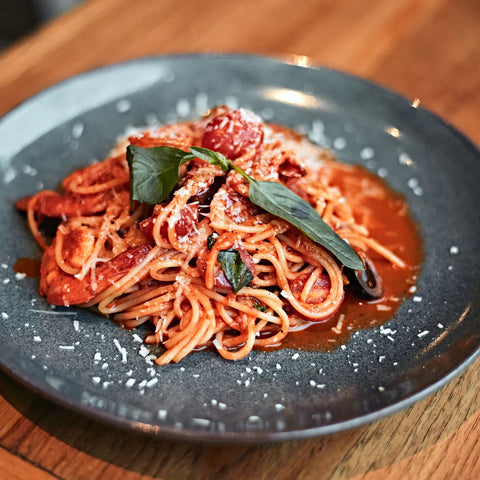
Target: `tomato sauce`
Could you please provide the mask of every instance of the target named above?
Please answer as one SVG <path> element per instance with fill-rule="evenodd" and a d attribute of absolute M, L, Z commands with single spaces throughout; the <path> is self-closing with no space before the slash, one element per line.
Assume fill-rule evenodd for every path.
<path fill-rule="evenodd" d="M 40 269 L 41 261 L 36 259 L 30 258 L 19 258 L 13 266 L 13 270 L 18 273 L 24 274 L 30 278 L 35 278 L 39 277 L 40 273 Z"/>

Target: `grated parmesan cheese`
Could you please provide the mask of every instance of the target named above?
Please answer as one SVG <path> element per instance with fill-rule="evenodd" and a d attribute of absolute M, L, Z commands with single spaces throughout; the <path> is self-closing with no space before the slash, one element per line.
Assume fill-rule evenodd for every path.
<path fill-rule="evenodd" d="M 125 348 L 121 346 L 117 339 L 115 338 L 113 341 L 116 347 L 120 353 L 122 357 L 122 363 L 126 363 L 127 361 L 127 352 Z"/>
<path fill-rule="evenodd" d="M 146 386 L 150 388 L 151 387 L 152 387 L 158 383 L 158 378 L 152 378 L 152 379 L 146 382 Z"/>

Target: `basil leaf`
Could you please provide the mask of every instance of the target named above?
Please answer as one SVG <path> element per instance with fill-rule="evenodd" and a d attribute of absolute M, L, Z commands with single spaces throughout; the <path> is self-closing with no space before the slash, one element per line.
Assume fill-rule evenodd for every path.
<path fill-rule="evenodd" d="M 280 183 L 250 179 L 249 197 L 252 202 L 272 214 L 285 220 L 297 228 L 313 241 L 323 246 L 336 256 L 342 264 L 355 270 L 364 270 L 363 262 L 356 252 L 324 222 L 320 215 L 310 204 Z"/>
<path fill-rule="evenodd" d="M 205 148 L 197 147 L 190 147 L 189 150 L 197 157 L 208 162 L 208 163 L 219 166 L 223 171 L 228 171 L 231 166 L 231 162 L 223 154 Z"/>
<path fill-rule="evenodd" d="M 214 245 L 218 237 L 218 233 L 217 235 L 215 231 L 213 234 L 207 237 L 207 248 L 210 250 Z"/>
<path fill-rule="evenodd" d="M 133 145 L 127 146 L 127 157 L 130 173 L 130 195 L 131 201 L 136 200 L 142 203 L 153 204 L 157 204 L 164 201 L 175 187 L 178 181 L 179 175 L 179 166 L 194 157 L 189 153 L 176 148 L 164 146 L 145 148 Z"/>
<path fill-rule="evenodd" d="M 258 304 L 258 302 L 255 306 L 256 309 L 264 313 L 268 310 L 268 307 L 264 305 Z"/>
<path fill-rule="evenodd" d="M 219 251 L 217 258 L 227 279 L 230 283 L 235 293 L 245 286 L 253 280 L 253 275 L 248 267 L 243 261 L 238 251 L 234 249 L 225 250 Z"/>

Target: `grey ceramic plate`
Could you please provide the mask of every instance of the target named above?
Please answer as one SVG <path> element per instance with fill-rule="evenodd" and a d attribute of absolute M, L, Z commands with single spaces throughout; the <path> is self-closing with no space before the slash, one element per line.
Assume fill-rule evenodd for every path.
<path fill-rule="evenodd" d="M 0 121 L 0 223 L 3 229 L 0 250 L 0 363 L 4 370 L 36 391 L 68 407 L 120 426 L 169 437 L 222 441 L 256 441 L 290 439 L 325 434 L 360 425 L 401 409 L 440 387 L 469 364 L 479 353 L 480 215 L 480 155 L 474 145 L 440 119 L 400 97 L 366 81 L 328 69 L 305 68 L 270 59 L 256 57 L 203 55 L 143 59 L 101 69 L 70 79 L 32 98 Z M 37 279 L 18 279 L 11 267 L 19 257 L 40 257 L 23 217 L 12 209 L 15 200 L 43 188 L 55 188 L 65 175 L 95 158 L 101 160 L 126 128 L 157 122 L 171 122 L 202 113 L 207 107 L 224 103 L 250 108 L 266 119 L 308 132 L 313 141 L 329 147 L 344 161 L 361 163 L 385 177 L 391 186 L 405 195 L 422 230 L 427 255 L 416 293 L 384 328 L 357 332 L 346 346 L 330 353 L 283 350 L 269 353 L 255 352 L 246 359 L 231 364 L 208 351 L 192 355 L 177 365 L 151 368 L 133 332 L 122 330 L 109 321 L 79 309 L 52 308 L 37 294 Z M 127 360 L 124 364 L 118 346 L 126 350 Z"/>

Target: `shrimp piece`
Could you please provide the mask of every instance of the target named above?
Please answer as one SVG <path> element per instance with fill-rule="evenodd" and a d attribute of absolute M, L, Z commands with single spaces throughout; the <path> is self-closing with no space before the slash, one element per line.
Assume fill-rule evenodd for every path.
<path fill-rule="evenodd" d="M 90 194 L 104 192 L 120 185 L 127 185 L 129 181 L 129 171 L 125 153 L 109 158 L 73 172 L 62 181 L 62 185 L 67 192 L 82 194 Z"/>
<path fill-rule="evenodd" d="M 88 227 L 81 225 L 74 227 L 68 227 L 60 225 L 57 232 L 56 249 L 56 256 L 57 262 L 65 272 L 73 274 L 78 273 L 94 250 L 95 244 L 95 238 L 91 231 Z"/>
<path fill-rule="evenodd" d="M 30 207 L 37 213 L 50 217 L 65 217 L 91 215 L 104 211 L 114 197 L 123 192 L 128 190 L 129 172 L 125 154 L 124 153 L 115 157 L 110 157 L 103 161 L 75 171 L 63 180 L 62 185 L 67 193 L 61 194 L 51 191 L 43 191 L 35 196 L 22 198 L 14 204 L 19 211 L 27 211 Z"/>
<path fill-rule="evenodd" d="M 113 196 L 111 192 L 102 192 L 94 194 L 85 195 L 71 194 L 64 194 L 62 195 L 52 191 L 43 191 L 33 197 L 26 197 L 19 200 L 15 203 L 15 207 L 21 211 L 28 211 L 30 202 L 32 202 L 32 207 L 34 211 L 48 217 L 59 217 L 57 218 L 67 217 L 93 215 L 105 211 L 109 203 Z"/>
<path fill-rule="evenodd" d="M 132 269 L 146 258 L 152 247 L 148 245 L 143 245 L 131 248 L 95 268 L 92 276 L 88 276 L 81 280 L 61 270 L 56 261 L 55 254 L 55 240 L 44 254 L 41 265 L 39 293 L 45 297 L 50 304 L 68 306 L 86 303 L 105 290 L 111 285 L 118 281 Z"/>

